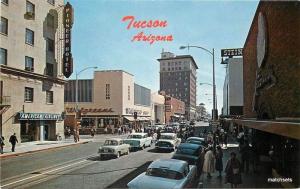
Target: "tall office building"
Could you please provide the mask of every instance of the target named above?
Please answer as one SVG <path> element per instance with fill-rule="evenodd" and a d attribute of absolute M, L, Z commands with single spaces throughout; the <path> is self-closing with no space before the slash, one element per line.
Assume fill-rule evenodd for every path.
<path fill-rule="evenodd" d="M 160 62 L 160 90 L 165 92 L 172 97 L 182 100 L 185 104 L 185 116 L 187 120 L 197 119 L 196 118 L 196 71 L 198 68 L 196 63 L 193 57 L 189 55 L 184 55 L 176 56 L 172 53 L 168 52 L 161 52 L 161 58 L 157 60 Z"/>
<path fill-rule="evenodd" d="M 64 7 L 64 0 L 1 0 L 0 45 L 0 66 L 1 70 L 0 95 L 0 129 L 1 135 L 8 139 L 11 134 L 15 133 L 20 142 L 51 140 L 56 140 L 56 135 L 64 136 L 64 131 L 62 117 L 62 113 L 64 110 L 64 85 L 65 81 L 62 72 L 62 55 L 64 41 L 62 16 Z"/>

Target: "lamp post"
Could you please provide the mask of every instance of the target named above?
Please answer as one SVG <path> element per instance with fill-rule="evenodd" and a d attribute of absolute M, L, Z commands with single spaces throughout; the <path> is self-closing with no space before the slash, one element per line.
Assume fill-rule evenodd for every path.
<path fill-rule="evenodd" d="M 209 50 L 205 48 L 198 46 L 193 46 L 187 45 L 189 46 L 180 46 L 180 49 L 191 48 L 198 48 L 203 50 L 207 52 L 211 55 L 212 55 L 213 60 L 212 64 L 213 62 L 213 86 L 212 84 L 213 90 L 213 106 L 212 115 L 213 121 L 216 121 L 217 119 L 218 112 L 216 106 L 216 93 L 215 76 L 215 64 L 214 51 L 214 47 L 211 52 L 210 50 Z"/>
<path fill-rule="evenodd" d="M 76 72 L 76 78 L 75 93 L 75 105 L 76 107 L 75 106 L 76 113 L 76 117 L 75 117 L 77 120 L 78 105 L 78 78 L 79 74 L 86 70 L 91 69 L 96 69 L 99 67 L 87 67 L 78 72 Z"/>

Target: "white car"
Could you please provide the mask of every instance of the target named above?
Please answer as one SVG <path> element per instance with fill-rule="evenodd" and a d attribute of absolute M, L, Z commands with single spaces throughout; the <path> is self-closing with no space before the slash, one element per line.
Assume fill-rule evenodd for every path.
<path fill-rule="evenodd" d="M 158 151 L 160 149 L 171 150 L 175 151 L 177 147 L 181 142 L 181 139 L 177 137 L 178 136 L 174 133 L 161 133 L 160 139 L 156 142 L 155 147 Z"/>
<path fill-rule="evenodd" d="M 150 164 L 146 171 L 135 178 L 127 184 L 128 188 L 133 189 L 179 189 L 192 187 L 195 183 L 196 179 L 196 175 L 197 169 L 195 165 L 190 165 L 185 161 L 173 159 L 160 159 L 155 161 Z"/>
<path fill-rule="evenodd" d="M 130 149 L 143 149 L 147 147 L 150 147 L 152 142 L 152 137 L 148 137 L 148 134 L 146 133 L 133 133 L 128 136 L 127 139 L 124 139 L 124 143 L 128 144 L 130 145 Z"/>
<path fill-rule="evenodd" d="M 129 154 L 129 151 L 130 145 L 124 143 L 122 139 L 118 138 L 112 138 L 110 139 L 106 139 L 104 143 L 105 144 L 99 147 L 98 153 L 101 159 L 105 156 L 114 156 L 117 158 L 118 158 L 123 154 Z"/>

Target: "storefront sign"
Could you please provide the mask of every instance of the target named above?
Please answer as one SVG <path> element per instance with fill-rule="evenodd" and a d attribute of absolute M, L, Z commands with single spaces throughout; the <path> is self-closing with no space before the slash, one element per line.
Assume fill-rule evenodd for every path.
<path fill-rule="evenodd" d="M 149 112 L 147 111 L 138 110 L 131 108 L 126 108 L 126 114 L 132 114 L 133 116 L 134 112 L 137 112 L 137 115 L 145 115 L 143 116 L 148 115 L 149 115 Z"/>
<path fill-rule="evenodd" d="M 73 71 L 73 60 L 71 50 L 71 30 L 73 23 L 73 10 L 72 6 L 68 1 L 64 8 L 63 15 L 63 22 L 65 30 L 64 31 L 64 45 L 63 64 L 63 73 L 66 78 L 69 78 L 71 75 Z"/>
<path fill-rule="evenodd" d="M 82 114 L 91 113 L 104 113 L 115 112 L 111 109 L 113 108 L 81 108 L 80 110 Z M 66 108 L 66 110 L 68 113 L 72 113 L 76 112 L 76 109 L 74 108 Z"/>
<path fill-rule="evenodd" d="M 237 48 L 235 49 L 221 49 L 221 57 L 227 57 L 232 58 L 234 56 L 243 56 L 243 49 L 241 48 Z"/>
<path fill-rule="evenodd" d="M 57 114 L 41 113 L 21 113 L 20 111 L 19 116 L 19 120 L 63 120 L 61 114 Z"/>

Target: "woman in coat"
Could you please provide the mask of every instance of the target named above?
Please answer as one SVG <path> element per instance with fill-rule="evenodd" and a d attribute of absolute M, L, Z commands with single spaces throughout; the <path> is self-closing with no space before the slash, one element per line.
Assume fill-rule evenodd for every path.
<path fill-rule="evenodd" d="M 222 150 L 220 146 L 217 146 L 216 154 L 215 157 L 216 161 L 216 165 L 215 167 L 218 172 L 219 172 L 219 176 L 217 177 L 221 178 L 222 174 L 221 176 L 221 172 L 223 171 L 223 164 L 222 162 L 223 154 Z"/>
<path fill-rule="evenodd" d="M 215 159 L 212 149 L 212 147 L 209 147 L 207 152 L 206 152 L 204 157 L 203 172 L 206 173 L 207 173 L 207 177 L 210 178 L 211 178 L 211 173 L 213 173 L 215 168 L 215 163 L 214 159 Z"/>
<path fill-rule="evenodd" d="M 236 155 L 233 151 L 231 154 L 231 159 L 229 159 L 226 165 L 225 171 L 226 173 L 226 182 L 231 183 L 231 187 L 236 189 L 238 184 L 242 184 L 241 171 L 241 165 L 240 161 L 236 158 Z"/>

